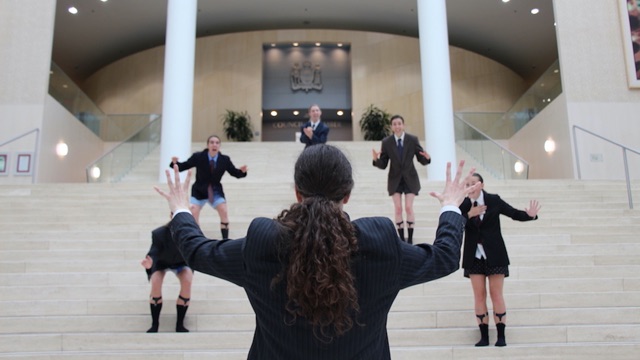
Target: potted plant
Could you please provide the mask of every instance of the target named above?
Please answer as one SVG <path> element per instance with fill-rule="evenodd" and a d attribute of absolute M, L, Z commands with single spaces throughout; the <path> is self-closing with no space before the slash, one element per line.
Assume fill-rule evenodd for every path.
<path fill-rule="evenodd" d="M 390 134 L 391 131 L 390 126 L 390 114 L 372 104 L 365 111 L 362 115 L 359 124 L 365 140 L 381 140 Z"/>
<path fill-rule="evenodd" d="M 224 131 L 227 139 L 241 142 L 242 141 L 251 141 L 253 137 L 253 131 L 249 116 L 247 111 L 240 112 L 227 109 L 225 114 L 223 114 L 222 118 Z"/>

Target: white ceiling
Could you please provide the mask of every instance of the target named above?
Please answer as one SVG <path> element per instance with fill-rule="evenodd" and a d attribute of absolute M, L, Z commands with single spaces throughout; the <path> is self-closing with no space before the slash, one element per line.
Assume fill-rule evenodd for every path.
<path fill-rule="evenodd" d="M 105 65 L 137 52 L 164 44 L 166 19 L 167 0 L 57 0 L 53 50 L 53 60 L 73 79 L 80 82 Z M 372 31 L 418 37 L 417 1 L 433 1 L 427 0 L 198 0 L 197 37 L 233 32 L 274 29 L 333 29 Z M 500 0 L 446 0 L 450 44 L 489 57 L 509 67 L 528 81 L 533 81 L 558 58 L 552 0 L 514 0 L 504 3 Z M 76 15 L 70 14 L 67 9 L 74 5 L 80 12 Z M 529 14 L 533 7 L 541 9 L 538 15 Z"/>

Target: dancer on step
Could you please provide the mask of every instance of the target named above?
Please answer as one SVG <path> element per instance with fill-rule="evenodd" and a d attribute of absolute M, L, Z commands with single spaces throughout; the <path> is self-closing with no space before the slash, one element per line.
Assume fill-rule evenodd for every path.
<path fill-rule="evenodd" d="M 247 166 L 243 165 L 239 169 L 235 167 L 230 158 L 220 152 L 221 141 L 219 137 L 215 135 L 211 135 L 207 140 L 207 148 L 200 152 L 193 153 L 191 157 L 185 162 L 179 162 L 175 155 L 168 167 L 172 167 L 177 164 L 180 172 L 195 167 L 196 169 L 196 179 L 192 187 L 190 202 L 191 204 L 190 209 L 196 221 L 199 222 L 199 216 L 203 206 L 207 203 L 217 210 L 220 218 L 220 226 L 222 239 L 227 239 L 229 236 L 229 226 L 228 209 L 221 179 L 225 172 L 237 178 L 242 178 L 247 176 Z"/>
<path fill-rule="evenodd" d="M 301 131 L 300 142 L 304 143 L 306 148 L 312 145 L 319 144 L 323 144 L 327 142 L 328 134 L 330 129 L 320 118 L 322 113 L 321 110 L 317 104 L 314 104 L 309 107 L 308 111 L 309 121 L 301 126 Z"/>
<path fill-rule="evenodd" d="M 391 127 L 393 134 L 382 140 L 381 151 L 372 150 L 373 160 L 373 165 L 381 169 L 385 169 L 390 161 L 387 186 L 389 194 L 392 198 L 394 206 L 394 218 L 400 238 L 405 242 L 402 197 L 404 193 L 404 208 L 406 215 L 407 241 L 412 245 L 415 220 L 415 215 L 413 209 L 414 200 L 421 188 L 419 177 L 414 164 L 414 155 L 420 164 L 425 165 L 430 163 L 432 157 L 421 147 L 417 137 L 404 132 L 404 118 L 399 115 L 393 115 L 391 119 Z"/>
<path fill-rule="evenodd" d="M 219 241 L 206 239 L 189 210 L 188 190 L 191 170 L 183 183 L 175 166 L 173 174 L 166 171 L 169 190 L 165 192 L 156 187 L 156 191 L 166 198 L 174 216 L 169 226 L 180 251 L 194 270 L 224 279 L 244 288 L 255 313 L 256 326 L 248 359 L 362 359 L 383 360 L 390 359 L 389 341 L 386 327 L 388 314 L 394 300 L 401 289 L 448 275 L 459 268 L 464 222 L 459 206 L 474 186 L 467 187 L 472 172 L 463 178 L 461 161 L 453 180 L 451 176 L 451 164 L 447 164 L 446 183 L 443 193 L 430 193 L 439 200 L 442 207 L 434 244 L 409 245 L 398 238 L 394 224 L 388 218 L 380 217 L 363 218 L 351 221 L 342 208 L 347 203 L 354 185 L 351 165 L 344 154 L 334 146 L 318 144 L 301 151 L 294 168 L 295 195 L 298 201 L 275 218 L 256 218 L 251 223 L 245 238 L 232 241 Z"/>
<path fill-rule="evenodd" d="M 180 283 L 180 291 L 176 303 L 177 317 L 176 328 L 176 332 L 190 332 L 184 325 L 184 319 L 190 303 L 192 279 L 193 279 L 193 270 L 189 268 L 172 239 L 168 224 L 160 227 L 152 231 L 152 244 L 146 256 L 140 263 L 146 270 L 148 278 L 151 284 L 150 301 L 150 308 L 152 320 L 152 325 L 147 332 L 152 333 L 158 332 L 159 323 L 159 319 L 163 304 L 162 297 L 162 287 L 165 274 L 167 270 L 175 273 Z"/>
<path fill-rule="evenodd" d="M 481 333 L 481 340 L 474 346 L 489 346 L 488 330 L 489 316 L 486 302 L 487 296 L 486 283 L 488 278 L 489 290 L 493 308 L 493 316 L 497 330 L 497 341 L 494 346 L 506 346 L 505 328 L 506 324 L 506 307 L 503 294 L 504 279 L 509 276 L 509 260 L 505 243 L 501 233 L 500 215 L 504 215 L 518 221 L 528 221 L 538 219 L 537 215 L 541 207 L 537 200 L 531 200 L 528 209 L 518 210 L 509 205 L 497 195 L 488 193 L 483 190 L 484 184 L 482 176 L 476 173 L 471 178 L 467 185 L 472 186 L 479 185 L 460 206 L 461 213 L 468 219 L 465 226 L 465 235 L 462 266 L 464 270 L 464 276 L 470 278 L 474 295 L 475 311 L 479 328 Z"/>

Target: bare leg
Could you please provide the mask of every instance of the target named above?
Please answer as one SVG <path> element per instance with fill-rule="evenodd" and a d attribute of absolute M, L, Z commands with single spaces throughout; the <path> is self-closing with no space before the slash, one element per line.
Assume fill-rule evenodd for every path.
<path fill-rule="evenodd" d="M 193 277 L 193 273 L 190 268 L 186 267 L 181 272 L 177 274 L 177 276 L 180 282 L 180 293 L 178 298 L 176 302 L 177 318 L 176 325 L 176 332 L 190 332 L 184 325 L 184 320 L 189 306 L 191 293 L 191 286 Z"/>
<path fill-rule="evenodd" d="M 405 196 L 405 211 L 407 219 L 408 241 L 411 245 L 413 242 L 413 236 L 415 220 L 415 215 L 413 209 L 413 205 L 416 194 L 408 193 Z"/>
<path fill-rule="evenodd" d="M 477 320 L 481 335 L 481 340 L 474 345 L 477 346 L 489 346 L 488 327 L 488 311 L 486 303 L 487 294 L 486 289 L 486 276 L 479 274 L 471 274 L 470 278 L 474 295 L 474 307 Z"/>
<path fill-rule="evenodd" d="M 219 215 L 221 224 L 220 228 L 221 230 L 221 234 L 223 239 L 228 239 L 229 235 L 229 222 L 227 204 L 225 203 L 221 203 L 215 208 L 217 211 Z"/>
<path fill-rule="evenodd" d="M 405 241 L 404 232 L 402 212 L 402 198 L 400 193 L 395 193 L 392 195 L 392 199 L 394 206 L 394 217 L 398 232 L 400 237 L 402 241 Z"/>
<path fill-rule="evenodd" d="M 164 271 L 155 271 L 151 276 L 150 281 L 151 285 L 150 302 L 150 309 L 152 320 L 152 326 L 146 331 L 149 333 L 154 333 L 158 331 L 159 323 L 159 318 L 162 308 L 162 286 L 165 273 Z"/>
<path fill-rule="evenodd" d="M 199 217 L 202 207 L 191 203 L 190 210 L 195 219 L 196 223 L 200 224 L 199 223 Z"/>
<path fill-rule="evenodd" d="M 489 275 L 489 290 L 493 306 L 494 316 L 498 337 L 497 341 L 494 346 L 506 346 L 506 338 L 505 334 L 506 322 L 506 307 L 503 294 L 504 278 L 505 278 L 503 274 Z"/>

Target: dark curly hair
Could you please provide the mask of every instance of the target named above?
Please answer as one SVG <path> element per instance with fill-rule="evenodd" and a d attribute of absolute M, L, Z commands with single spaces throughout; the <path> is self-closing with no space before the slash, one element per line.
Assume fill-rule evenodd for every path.
<path fill-rule="evenodd" d="M 273 286 L 286 278 L 286 292 L 288 299 L 286 308 L 291 317 L 288 323 L 296 322 L 299 317 L 304 318 L 313 328 L 315 336 L 322 341 L 329 342 L 336 336 L 344 334 L 353 327 L 359 308 L 357 292 L 351 268 L 352 257 L 357 250 L 357 241 L 354 228 L 348 217 L 342 210 L 343 200 L 348 198 L 353 187 L 352 169 L 350 163 L 341 151 L 330 145 L 318 144 L 306 148 L 296 161 L 294 177 L 297 194 L 302 200 L 280 214 L 277 218 L 282 230 L 280 253 L 282 255 L 283 271 L 273 279 Z"/>

